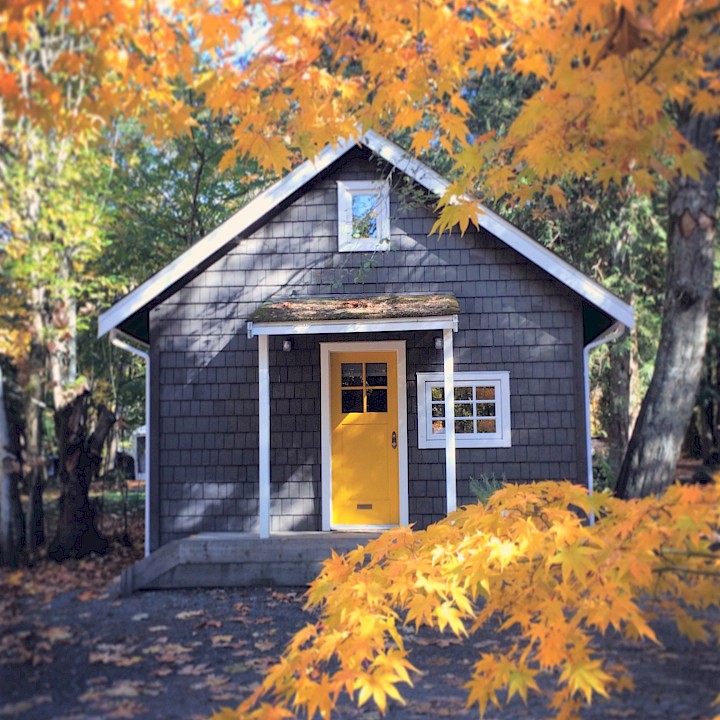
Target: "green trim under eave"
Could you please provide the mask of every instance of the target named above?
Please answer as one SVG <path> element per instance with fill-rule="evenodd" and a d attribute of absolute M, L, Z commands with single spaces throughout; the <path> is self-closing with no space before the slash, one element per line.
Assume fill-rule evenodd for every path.
<path fill-rule="evenodd" d="M 589 344 L 607 330 L 615 321 L 605 313 L 589 303 L 582 301 L 583 326 L 583 347 Z"/>
<path fill-rule="evenodd" d="M 135 340 L 149 346 L 149 333 L 148 318 L 149 310 L 146 308 L 141 311 L 131 316 L 120 324 L 119 329 L 126 335 L 131 337 Z"/>
<path fill-rule="evenodd" d="M 256 323 L 310 322 L 336 320 L 377 320 L 395 318 L 435 317 L 456 315 L 460 313 L 459 303 L 453 294 L 384 294 L 383 295 L 343 296 L 277 299 L 263 304 L 250 316 L 249 320 Z"/>

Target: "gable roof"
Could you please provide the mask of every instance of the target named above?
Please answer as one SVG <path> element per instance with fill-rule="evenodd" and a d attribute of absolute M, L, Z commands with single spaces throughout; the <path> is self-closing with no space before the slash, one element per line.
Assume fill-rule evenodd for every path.
<path fill-rule="evenodd" d="M 98 338 L 123 324 L 128 331 L 136 315 L 147 310 L 163 294 L 196 272 L 198 267 L 219 254 L 286 200 L 359 144 L 363 145 L 410 177 L 425 189 L 438 196 L 443 196 L 450 182 L 394 143 L 369 130 L 360 140 L 344 140 L 335 145 L 328 145 L 312 160 L 305 161 L 234 214 L 205 237 L 100 315 L 98 322 Z M 478 204 L 477 224 L 535 264 L 614 320 L 629 328 L 634 326 L 634 316 L 632 307 L 482 204 Z"/>

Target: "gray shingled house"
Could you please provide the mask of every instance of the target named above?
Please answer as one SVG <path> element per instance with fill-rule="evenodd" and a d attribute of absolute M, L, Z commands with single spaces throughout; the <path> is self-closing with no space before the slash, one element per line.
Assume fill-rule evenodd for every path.
<path fill-rule="evenodd" d="M 459 504 L 470 503 L 469 478 L 491 473 L 511 480 L 558 479 L 590 483 L 587 355 L 590 348 L 633 326 L 633 311 L 628 305 L 488 209 L 478 205 L 479 230 L 432 235 L 435 203 L 448 182 L 388 140 L 370 132 L 359 142 L 342 142 L 295 169 L 99 317 L 99 334 L 148 359 L 148 440 L 147 547 L 151 550 L 197 533 L 256 533 L 262 538 L 285 531 L 372 530 L 397 524 L 429 525 Z"/>

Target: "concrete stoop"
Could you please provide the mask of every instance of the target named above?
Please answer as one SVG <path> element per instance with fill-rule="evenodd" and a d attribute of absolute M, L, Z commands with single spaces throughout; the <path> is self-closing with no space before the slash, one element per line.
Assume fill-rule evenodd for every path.
<path fill-rule="evenodd" d="M 260 539 L 257 535 L 241 533 L 203 533 L 170 542 L 123 571 L 120 584 L 121 594 L 126 596 L 137 590 L 157 589 L 257 586 L 303 586 L 312 581 L 319 571 L 323 560 L 329 557 L 333 549 L 339 553 L 347 552 L 377 536 L 373 533 L 353 533 L 289 532 L 271 535 L 269 539 Z"/>

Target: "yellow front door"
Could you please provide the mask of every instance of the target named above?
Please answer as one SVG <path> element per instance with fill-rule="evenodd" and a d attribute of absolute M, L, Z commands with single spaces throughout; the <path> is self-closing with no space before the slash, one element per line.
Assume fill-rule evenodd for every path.
<path fill-rule="evenodd" d="M 397 357 L 395 352 L 332 352 L 330 356 L 332 525 L 336 526 L 390 525 L 399 523 L 398 403 Z"/>

